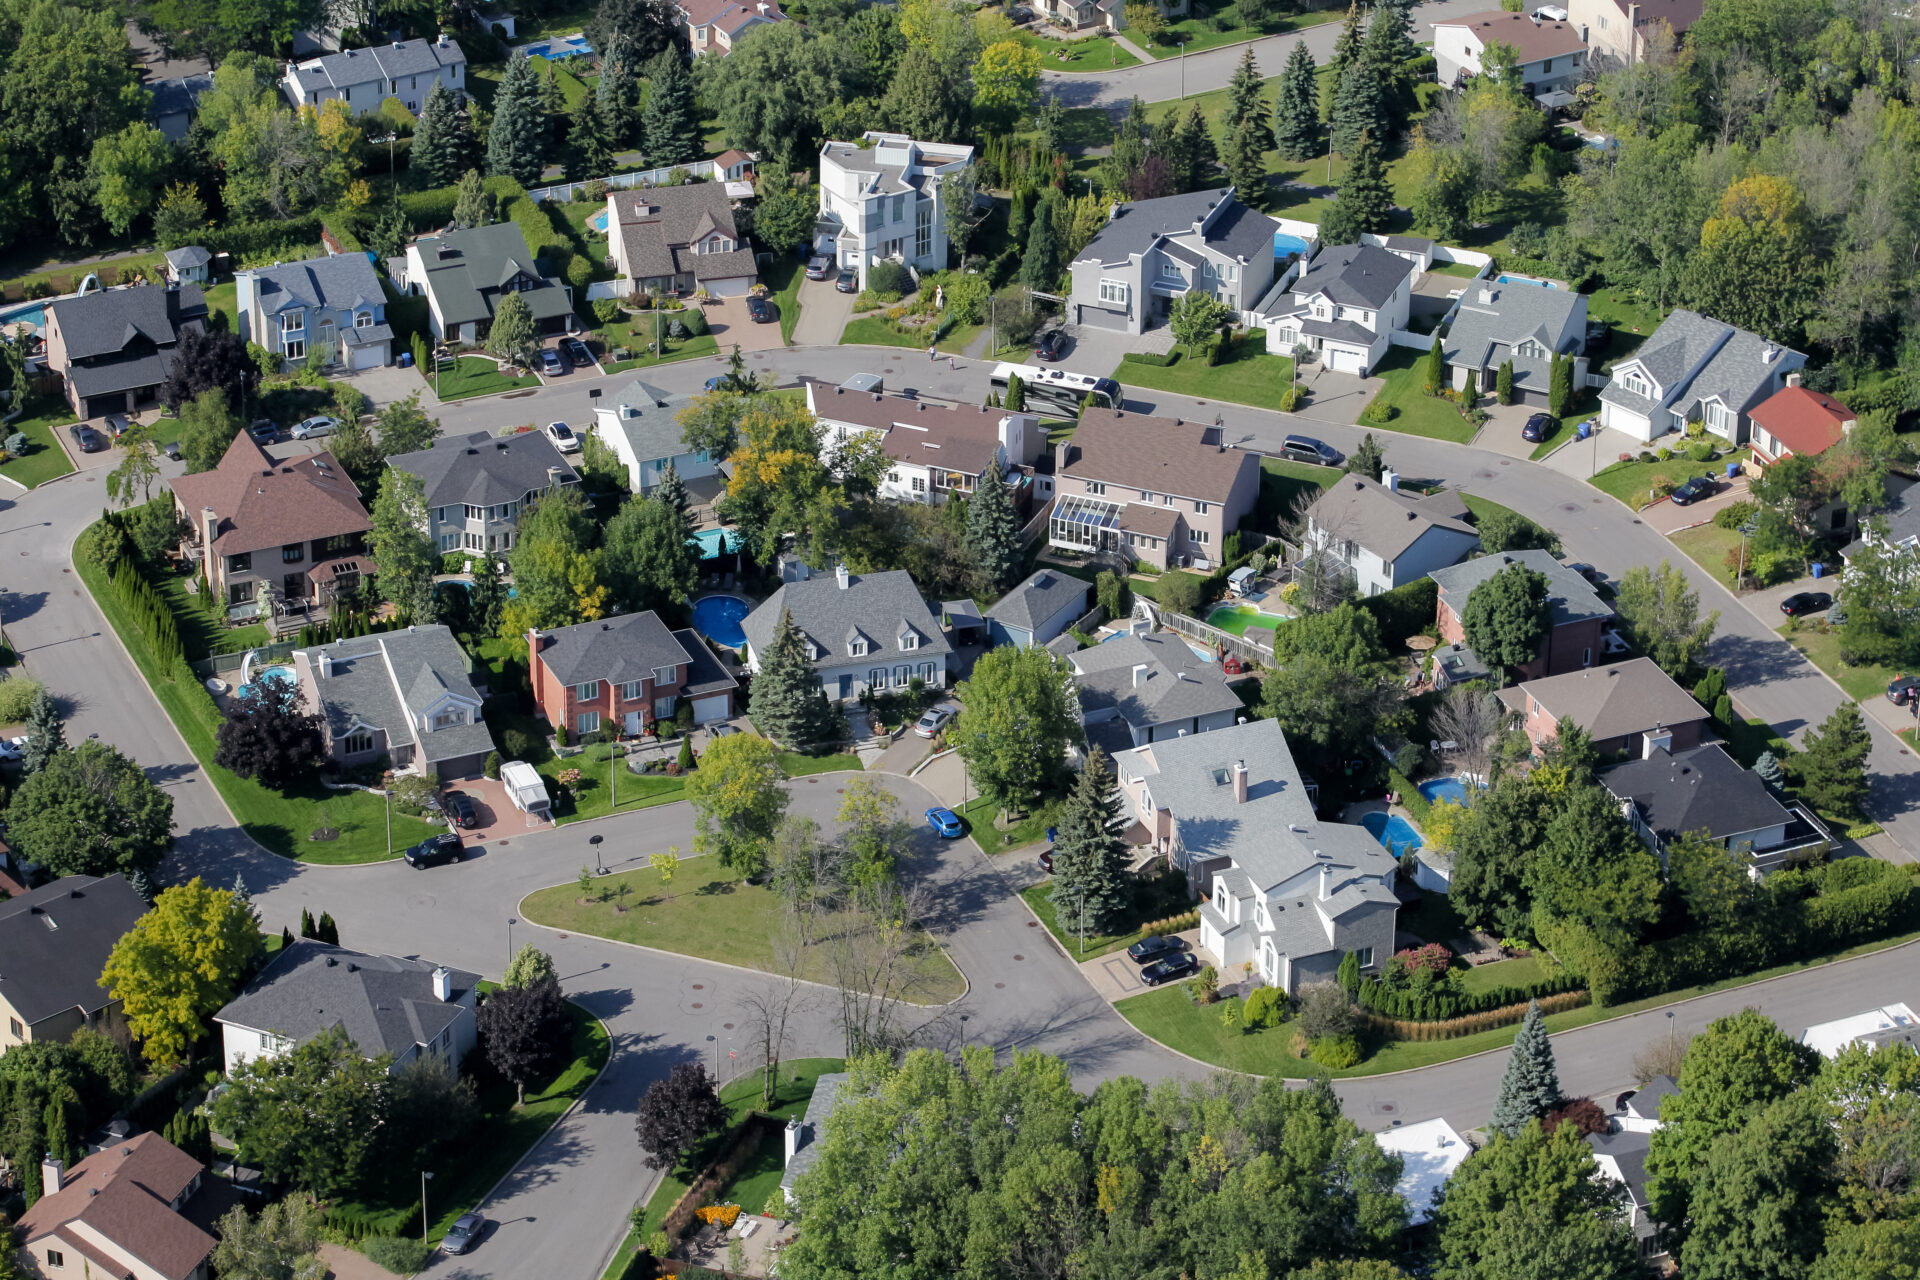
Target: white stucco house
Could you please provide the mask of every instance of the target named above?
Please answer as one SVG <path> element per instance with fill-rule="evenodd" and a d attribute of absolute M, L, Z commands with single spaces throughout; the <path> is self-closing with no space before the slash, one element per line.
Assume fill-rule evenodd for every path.
<path fill-rule="evenodd" d="M 1616 365 L 1601 395 L 1600 423 L 1646 444 L 1669 432 L 1682 432 L 1690 420 L 1702 421 L 1707 431 L 1736 446 L 1747 442 L 1751 411 L 1786 386 L 1786 378 L 1806 365 L 1806 355 L 1691 310 L 1675 309 L 1631 358 Z"/>
<path fill-rule="evenodd" d="M 593 433 L 611 448 L 627 472 L 630 491 L 645 496 L 658 486 L 670 465 L 684 482 L 718 475 L 718 466 L 708 453 L 687 449 L 677 414 L 688 402 L 688 397 L 656 387 L 638 378 L 607 399 L 596 402 Z"/>
<path fill-rule="evenodd" d="M 1297 345 L 1306 344 L 1329 370 L 1363 376 L 1370 374 L 1390 349 L 1390 334 L 1408 324 L 1412 291 L 1421 269 L 1407 256 L 1370 243 L 1330 246 L 1322 250 L 1288 287 L 1274 290 L 1259 306 L 1269 352 L 1289 356 Z"/>
<path fill-rule="evenodd" d="M 310 106 L 317 109 L 331 99 L 344 102 L 351 114 L 357 116 L 377 111 L 386 98 L 396 98 L 417 116 L 436 81 L 463 98 L 466 92 L 466 56 L 460 45 L 444 32 L 433 39 L 421 38 L 338 52 L 288 65 L 282 83 L 283 92 L 295 109 Z"/>
<path fill-rule="evenodd" d="M 1548 18 L 1537 9 L 1532 13 L 1512 12 L 1497 9 L 1434 21 L 1434 48 L 1439 84 L 1452 88 L 1485 71 L 1485 51 L 1496 42 L 1514 49 L 1525 94 L 1558 106 L 1561 100 L 1549 95 L 1567 95 L 1583 76 L 1586 62 L 1586 44 L 1577 28 L 1568 21 Z"/>
<path fill-rule="evenodd" d="M 813 237 L 815 253 L 831 257 L 842 267 L 857 268 L 864 289 L 868 267 L 883 261 L 896 262 L 922 272 L 946 268 L 949 251 L 944 208 L 944 180 L 972 163 L 972 146 L 918 141 L 899 134 L 869 131 L 856 141 L 826 141 L 819 154 L 820 204 Z"/>

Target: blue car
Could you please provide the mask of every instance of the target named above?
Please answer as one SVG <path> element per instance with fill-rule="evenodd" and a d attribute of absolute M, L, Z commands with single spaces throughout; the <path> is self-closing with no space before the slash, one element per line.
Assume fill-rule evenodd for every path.
<path fill-rule="evenodd" d="M 941 807 L 927 809 L 925 815 L 931 828 L 942 838 L 956 838 L 964 834 L 964 829 L 959 817 L 949 809 Z"/>
<path fill-rule="evenodd" d="M 725 375 L 708 378 L 704 384 L 704 390 L 708 392 L 719 390 L 725 381 Z"/>

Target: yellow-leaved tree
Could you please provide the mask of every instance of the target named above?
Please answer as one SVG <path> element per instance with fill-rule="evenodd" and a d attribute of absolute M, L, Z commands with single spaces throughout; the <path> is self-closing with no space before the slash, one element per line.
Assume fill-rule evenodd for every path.
<path fill-rule="evenodd" d="M 208 1030 L 208 1018 L 229 1002 L 250 973 L 263 944 L 252 907 L 229 890 L 209 887 L 197 877 L 187 884 L 160 892 L 151 909 L 114 946 L 98 983 L 120 1002 L 130 1030 L 140 1039 L 144 1056 L 157 1069 L 186 1061 L 195 1042 Z"/>

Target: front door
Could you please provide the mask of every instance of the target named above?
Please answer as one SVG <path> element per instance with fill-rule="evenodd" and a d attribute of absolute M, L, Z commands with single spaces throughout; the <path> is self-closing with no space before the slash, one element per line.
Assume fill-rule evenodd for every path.
<path fill-rule="evenodd" d="M 838 698 L 843 701 L 851 697 L 853 680 L 851 675 L 840 675 L 838 679 Z"/>
<path fill-rule="evenodd" d="M 625 720 L 625 734 L 636 736 L 643 732 L 642 719 L 642 714 L 640 710 L 636 709 L 626 713 Z"/>

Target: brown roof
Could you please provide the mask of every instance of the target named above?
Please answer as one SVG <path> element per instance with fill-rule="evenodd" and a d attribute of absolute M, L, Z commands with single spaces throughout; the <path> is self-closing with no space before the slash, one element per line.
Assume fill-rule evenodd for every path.
<path fill-rule="evenodd" d="M 722 153 L 715 160 L 716 166 L 722 170 L 728 169 L 737 164 L 746 163 L 751 163 L 753 158 L 746 153 L 737 149 L 731 149 Z"/>
<path fill-rule="evenodd" d="M 1555 721 L 1568 716 L 1599 742 L 1658 728 L 1708 719 L 1708 712 L 1650 659 L 1645 657 L 1527 682 L 1518 687 L 1517 693 L 1533 699 Z M 1516 699 L 1523 709 L 1525 699 Z"/>
<path fill-rule="evenodd" d="M 1469 29 L 1483 49 L 1494 40 L 1515 47 L 1520 62 L 1526 63 L 1585 51 L 1585 43 L 1574 26 L 1565 21 L 1537 21 L 1525 14 L 1493 10 L 1435 22 L 1433 27 L 1463 27 Z"/>
<path fill-rule="evenodd" d="M 819 418 L 864 427 L 883 433 L 884 453 L 891 459 L 932 467 L 944 467 L 976 476 L 984 472 L 999 450 L 1000 423 L 1007 411 L 968 405 L 943 406 L 903 397 L 849 390 L 805 378 L 811 385 L 811 401 Z"/>
<path fill-rule="evenodd" d="M 1057 469 L 1064 475 L 1205 501 L 1225 501 L 1243 473 L 1258 472 L 1258 461 L 1246 451 L 1222 448 L 1206 439 L 1218 429 L 1196 423 L 1102 408 L 1086 410 L 1067 450 L 1065 464 Z"/>
<path fill-rule="evenodd" d="M 218 520 L 218 535 L 210 550 L 217 554 L 232 554 L 368 531 L 372 525 L 356 488 L 330 452 L 323 451 L 284 463 L 276 463 L 245 432 L 237 436 L 215 470 L 181 477 L 170 482 L 185 517 L 200 531 L 204 507 L 212 507 Z"/>
<path fill-rule="evenodd" d="M 752 254 L 742 249 L 719 255 L 680 254 L 697 236 L 715 230 L 736 242 L 740 240 L 724 184 L 709 182 L 670 187 L 646 188 L 616 192 L 610 197 L 631 275 L 638 278 L 659 277 L 691 270 L 699 279 L 754 273 Z M 724 272 L 710 269 L 716 266 L 725 267 Z M 715 259 L 711 263 L 701 261 L 702 257 Z"/>
<path fill-rule="evenodd" d="M 156 1134 L 145 1133 L 88 1157 L 66 1173 L 61 1191 L 44 1197 L 22 1215 L 17 1228 L 29 1244 L 54 1235 L 115 1277 L 127 1275 L 129 1269 L 90 1243 L 72 1224 L 79 1222 L 171 1280 L 186 1280 L 215 1247 L 216 1240 L 170 1206 L 204 1172 L 200 1163 Z"/>
<path fill-rule="evenodd" d="M 1120 513 L 1119 528 L 1130 532 L 1163 538 L 1171 538 L 1176 530 L 1180 513 L 1171 508 L 1136 501 L 1125 506 Z"/>
<path fill-rule="evenodd" d="M 1783 389 L 1753 408 L 1749 416 L 1754 424 L 1761 427 L 1797 455 L 1816 456 L 1836 444 L 1844 437 L 1846 425 L 1854 422 L 1856 415 L 1843 404 L 1829 396 L 1802 386 L 1791 386 Z"/>

